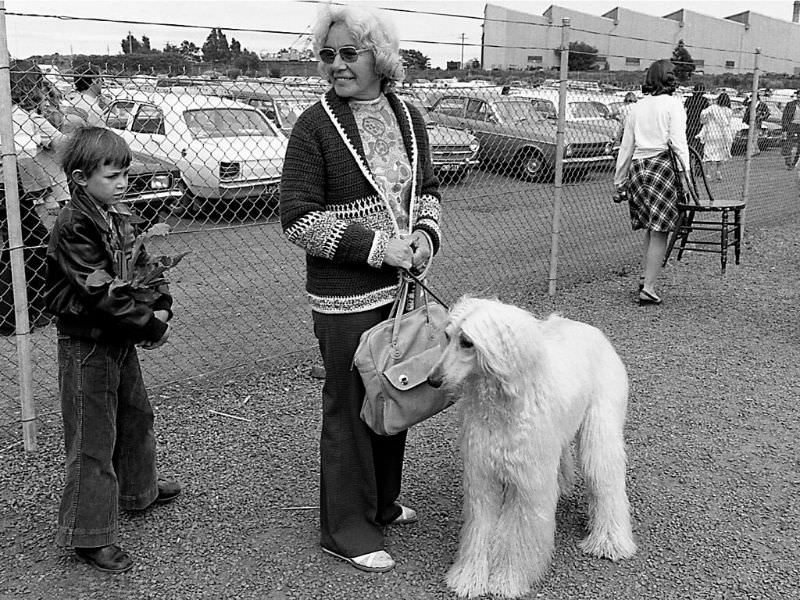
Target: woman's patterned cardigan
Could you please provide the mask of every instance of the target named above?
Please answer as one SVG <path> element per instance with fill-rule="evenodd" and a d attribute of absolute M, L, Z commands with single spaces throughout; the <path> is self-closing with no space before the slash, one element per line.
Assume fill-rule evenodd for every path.
<path fill-rule="evenodd" d="M 369 310 L 392 302 L 399 286 L 398 268 L 382 265 L 386 247 L 390 238 L 409 233 L 400 231 L 389 205 L 379 192 L 367 162 L 353 114 L 347 102 L 330 90 L 318 102 L 303 113 L 292 130 L 285 157 L 280 190 L 280 216 L 283 229 L 289 240 L 303 248 L 306 252 L 307 272 L 306 288 L 312 309 L 322 313 L 348 313 Z M 440 198 L 431 160 L 425 123 L 418 110 L 404 102 L 396 94 L 386 93 L 387 98 L 398 121 L 413 174 L 409 218 L 412 231 L 421 230 L 429 236 L 436 254 L 440 244 Z"/>

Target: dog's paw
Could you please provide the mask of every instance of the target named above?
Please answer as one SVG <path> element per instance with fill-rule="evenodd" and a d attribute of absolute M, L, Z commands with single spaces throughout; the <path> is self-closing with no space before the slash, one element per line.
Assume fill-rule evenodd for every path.
<path fill-rule="evenodd" d="M 593 533 L 579 543 L 580 549 L 586 553 L 601 558 L 606 558 L 614 562 L 632 557 L 637 552 L 637 547 L 632 538 L 628 535 L 596 535 Z"/>
<path fill-rule="evenodd" d="M 470 569 L 465 565 L 456 563 L 446 573 L 445 581 L 448 587 L 459 596 L 472 598 L 486 594 L 488 591 L 486 574 L 478 575 L 474 570 Z"/>

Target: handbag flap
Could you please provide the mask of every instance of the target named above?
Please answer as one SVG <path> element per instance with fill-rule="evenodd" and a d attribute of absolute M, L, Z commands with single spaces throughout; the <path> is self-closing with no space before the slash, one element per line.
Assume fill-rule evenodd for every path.
<path fill-rule="evenodd" d="M 424 383 L 426 384 L 428 374 L 432 366 L 436 363 L 442 352 L 441 347 L 437 344 L 424 351 L 386 369 L 383 373 L 386 378 L 391 385 L 398 390 L 403 391 L 411 389 Z"/>

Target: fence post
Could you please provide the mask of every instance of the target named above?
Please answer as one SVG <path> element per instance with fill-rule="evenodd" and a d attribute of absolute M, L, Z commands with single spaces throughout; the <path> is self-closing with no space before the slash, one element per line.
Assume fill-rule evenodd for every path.
<path fill-rule="evenodd" d="M 552 296 L 556 294 L 556 287 L 558 275 L 558 249 L 560 237 L 560 218 L 562 202 L 563 167 L 563 158 L 565 142 L 565 126 L 566 104 L 568 70 L 570 18 L 562 18 L 562 36 L 560 54 L 560 66 L 559 103 L 556 142 L 553 212 L 552 221 L 550 265 L 548 285 L 548 293 Z"/>
<path fill-rule="evenodd" d="M 21 225 L 19 196 L 17 182 L 17 171 L 12 114 L 9 56 L 7 44 L 6 14 L 4 1 L 0 0 L 0 152 L 2 159 L 5 204 L 8 227 L 9 256 L 11 266 L 16 328 L 16 343 L 18 358 L 20 396 L 24 449 L 29 452 L 35 452 L 37 448 L 36 439 L 36 419 L 32 388 L 32 369 L 29 320 L 24 258 L 24 244 Z"/>
<path fill-rule="evenodd" d="M 758 69 L 759 57 L 761 49 L 756 47 L 754 57 L 754 66 L 752 90 L 750 104 L 748 139 L 747 143 L 743 184 L 742 189 L 742 201 L 746 203 L 749 196 L 749 187 L 753 149 L 758 145 L 758 133 L 755 129 L 756 115 L 758 103 L 757 97 L 758 87 Z"/>

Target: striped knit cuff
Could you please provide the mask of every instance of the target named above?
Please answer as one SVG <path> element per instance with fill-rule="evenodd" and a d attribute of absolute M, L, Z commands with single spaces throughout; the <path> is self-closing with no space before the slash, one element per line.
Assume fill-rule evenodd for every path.
<path fill-rule="evenodd" d="M 370 251 L 367 259 L 367 263 L 374 268 L 380 268 L 383 264 L 389 237 L 387 233 L 380 231 L 376 231 Z"/>

